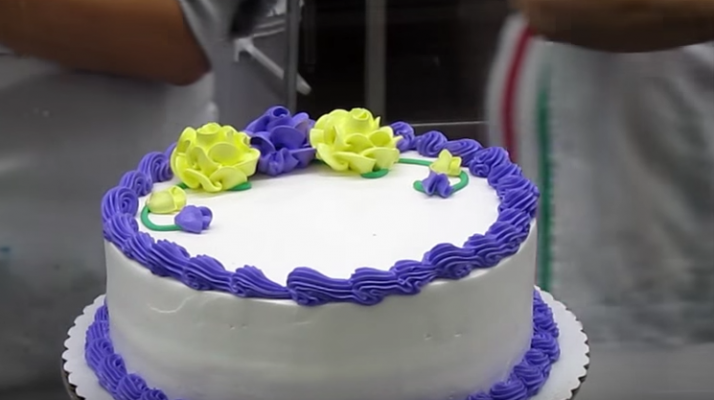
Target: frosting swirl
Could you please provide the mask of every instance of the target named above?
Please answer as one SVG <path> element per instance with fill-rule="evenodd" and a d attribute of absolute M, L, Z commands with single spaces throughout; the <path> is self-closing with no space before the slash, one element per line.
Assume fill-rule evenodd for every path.
<path fill-rule="evenodd" d="M 172 277 L 180 280 L 184 269 L 189 262 L 190 256 L 187 250 L 181 246 L 166 240 L 158 240 L 152 247 L 148 256 L 149 261 L 148 265 L 150 269 L 155 275 Z"/>
<path fill-rule="evenodd" d="M 363 304 L 368 305 L 374 305 L 379 303 L 386 297 L 391 294 L 408 294 L 405 289 L 400 285 L 394 272 L 375 269 L 373 268 L 358 268 L 352 275 L 350 279 L 354 286 L 353 291 L 355 298 Z"/>
<path fill-rule="evenodd" d="M 115 392 L 120 381 L 126 374 L 126 368 L 123 359 L 118 355 L 114 353 L 108 355 L 102 360 L 100 361 L 100 365 L 97 372 L 99 383 L 103 388 L 110 392 Z"/>
<path fill-rule="evenodd" d="M 444 134 L 438 131 L 430 131 L 417 137 L 416 149 L 420 155 L 428 157 L 437 157 L 444 148 L 447 143 L 447 139 Z"/>
<path fill-rule="evenodd" d="M 89 367 L 94 371 L 101 386 L 114 398 L 118 400 L 168 400 L 167 396 L 159 390 L 148 388 L 143 378 L 136 374 L 128 373 L 123 358 L 114 351 L 109 332 L 109 317 L 106 305 L 102 305 L 97 311 L 93 322 L 87 331 L 85 345 L 85 359 Z"/>
<path fill-rule="evenodd" d="M 420 262 L 411 260 L 400 260 L 389 270 L 395 274 L 398 283 L 405 294 L 413 295 L 419 293 L 424 286 L 437 278 L 437 271 L 430 265 L 424 264 Z"/>
<path fill-rule="evenodd" d="M 150 261 L 150 253 L 155 241 L 148 233 L 143 232 L 139 232 L 129 238 L 126 250 L 124 254 L 129 258 L 134 260 L 143 265 L 149 265 Z"/>
<path fill-rule="evenodd" d="M 197 256 L 190 259 L 183 270 L 180 279 L 183 283 L 195 290 L 202 291 L 213 290 L 228 291 L 229 287 L 230 272 L 226 271 L 222 264 L 213 258 L 208 256 Z"/>
<path fill-rule="evenodd" d="M 515 176 L 522 177 L 522 172 L 520 168 L 516 165 L 509 162 L 492 168 L 487 178 L 487 180 L 490 185 L 498 190 L 500 181 L 506 177 Z"/>
<path fill-rule="evenodd" d="M 527 235 L 523 235 L 523 233 L 509 223 L 497 220 L 489 229 L 485 235 L 493 237 L 495 242 L 500 243 L 501 257 L 507 257 L 516 254 L 520 248 L 521 238 L 525 239 Z"/>
<path fill-rule="evenodd" d="M 552 362 L 558 359 L 560 355 L 560 351 L 558 343 L 556 339 L 552 335 L 542 331 L 538 331 L 533 334 L 532 343 L 533 348 L 541 350 Z"/>
<path fill-rule="evenodd" d="M 101 213 L 103 221 L 107 221 L 117 214 L 125 214 L 136 215 L 138 208 L 138 198 L 134 191 L 126 187 L 120 186 L 109 190 L 104 196 L 102 200 Z"/>
<path fill-rule="evenodd" d="M 149 389 L 151 390 L 144 391 L 141 396 L 139 400 L 168 400 L 168 398 L 162 391 L 154 389 Z"/>
<path fill-rule="evenodd" d="M 519 364 L 514 367 L 514 375 L 523 382 L 529 396 L 533 396 L 541 389 L 547 379 L 540 368 L 533 366 L 528 363 L 527 359 L 523 359 Z"/>
<path fill-rule="evenodd" d="M 528 397 L 527 389 L 523 382 L 517 377 L 512 375 L 508 380 L 498 383 L 491 388 L 490 395 L 493 400 L 526 400 Z"/>
<path fill-rule="evenodd" d="M 131 245 L 130 239 L 138 233 L 138 224 L 134 217 L 128 214 L 121 213 L 123 214 L 114 214 L 105 224 L 104 232 L 105 234 L 105 238 L 116 245 L 124 254 L 130 253 Z"/>
<path fill-rule="evenodd" d="M 474 249 L 474 257 L 473 264 L 474 268 L 478 268 L 482 269 L 486 268 L 490 268 L 496 265 L 502 259 L 503 251 L 498 243 L 492 235 L 475 234 L 466 241 L 465 247 Z"/>
<path fill-rule="evenodd" d="M 492 169 L 504 164 L 509 164 L 510 162 L 508 153 L 504 149 L 497 147 L 491 147 L 487 148 L 484 148 L 476 152 L 469 166 L 469 169 L 472 175 L 482 178 L 487 178 L 490 174 Z"/>
<path fill-rule="evenodd" d="M 119 185 L 126 187 L 132 190 L 139 196 L 144 196 L 150 193 L 152 188 L 152 182 L 150 176 L 143 172 L 139 171 L 129 171 L 123 175 L 120 181 Z"/>
<path fill-rule="evenodd" d="M 456 280 L 461 279 L 469 275 L 472 269 L 475 251 L 473 248 L 460 248 L 448 243 L 443 243 L 436 246 L 425 255 L 424 261 L 432 265 L 436 269 L 437 278 Z"/>
<path fill-rule="evenodd" d="M 411 125 L 402 121 L 393 123 L 390 125 L 393 131 L 395 136 L 398 136 L 402 138 L 398 143 L 397 141 L 397 147 L 400 152 L 404 152 L 414 150 L 417 142 L 415 134 L 414 129 Z"/>
<path fill-rule="evenodd" d="M 159 152 L 150 152 L 143 157 L 139 164 L 138 169 L 141 172 L 145 174 L 154 182 L 162 182 L 167 181 L 173 178 L 173 173 L 171 170 L 169 161 L 170 153 L 167 157 L 167 154 Z M 175 144 L 169 147 L 173 151 Z"/>
<path fill-rule="evenodd" d="M 482 147 L 476 140 L 470 139 L 458 139 L 460 140 L 449 141 L 444 145 L 444 149 L 448 150 L 452 154 L 455 156 L 461 157 L 464 165 L 469 165 L 475 156 L 478 151 L 482 149 Z"/>
<path fill-rule="evenodd" d="M 142 378 L 135 374 L 126 374 L 119 382 L 116 388 L 116 392 L 118 400 L 139 400 L 143 392 L 148 389 L 146 383 Z"/>
<path fill-rule="evenodd" d="M 230 292 L 237 296 L 247 298 L 287 299 L 290 299 L 290 293 L 286 288 L 279 284 L 272 281 L 266 277 L 263 271 L 253 266 L 245 266 L 238 269 L 231 275 L 229 285 Z"/>
<path fill-rule="evenodd" d="M 550 371 L 551 365 L 551 361 L 550 357 L 546 355 L 543 351 L 532 347 L 531 349 L 526 352 L 525 358 L 529 364 L 538 368 L 543 372 L 544 376 L 548 376 Z"/>
<path fill-rule="evenodd" d="M 341 302 L 353 300 L 352 287 L 349 280 L 343 279 L 330 278 L 319 272 L 313 269 L 304 267 L 298 267 L 288 275 L 287 284 L 294 300 L 299 304 L 307 306 L 315 306 L 325 304 L 331 302 Z"/>

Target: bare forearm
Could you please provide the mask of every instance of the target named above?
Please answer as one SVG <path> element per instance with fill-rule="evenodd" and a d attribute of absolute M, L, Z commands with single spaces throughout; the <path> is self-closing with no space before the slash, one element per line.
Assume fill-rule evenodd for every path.
<path fill-rule="evenodd" d="M 551 40 L 568 43 L 601 50 L 621 52 L 635 52 L 661 50 L 714 40 L 714 0 L 515 0 L 516 5 L 527 17 L 530 23 L 536 31 Z"/>
<path fill-rule="evenodd" d="M 186 25 L 177 0 L 0 0 L 0 43 L 22 54 L 48 59 L 68 67 L 97 72 L 164 81 L 176 84 L 187 84 L 196 80 L 209 69 L 208 61 Z"/>

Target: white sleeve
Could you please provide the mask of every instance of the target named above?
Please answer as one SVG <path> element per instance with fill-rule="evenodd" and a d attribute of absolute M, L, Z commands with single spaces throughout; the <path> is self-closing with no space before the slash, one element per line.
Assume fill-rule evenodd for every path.
<path fill-rule="evenodd" d="M 211 58 L 220 45 L 233 37 L 249 33 L 260 18 L 266 15 L 275 4 L 276 0 L 177 0 L 181 6 L 185 17 L 197 40 Z"/>

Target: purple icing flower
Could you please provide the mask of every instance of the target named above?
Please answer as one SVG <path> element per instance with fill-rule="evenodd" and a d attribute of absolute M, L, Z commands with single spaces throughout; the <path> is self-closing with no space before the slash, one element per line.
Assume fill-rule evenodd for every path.
<path fill-rule="evenodd" d="M 258 171 L 271 176 L 275 176 L 290 172 L 297 168 L 304 168 L 315 158 L 315 150 L 310 146 L 308 138 L 310 129 L 315 125 L 306 113 L 300 113 L 292 116 L 286 108 L 277 106 L 269 109 L 265 114 L 249 124 L 245 129 L 251 138 L 251 145 L 260 151 L 261 155 L 258 165 Z"/>
<path fill-rule="evenodd" d="M 434 172 L 433 170 L 430 170 L 429 176 L 425 179 L 421 181 L 425 194 L 432 196 L 436 194 L 443 198 L 449 197 L 453 192 L 453 188 L 452 188 L 447 175 Z"/>
<path fill-rule="evenodd" d="M 186 206 L 175 216 L 174 221 L 176 225 L 186 232 L 198 234 L 209 227 L 212 220 L 212 213 L 210 209 L 202 206 L 200 207 L 188 205 Z"/>

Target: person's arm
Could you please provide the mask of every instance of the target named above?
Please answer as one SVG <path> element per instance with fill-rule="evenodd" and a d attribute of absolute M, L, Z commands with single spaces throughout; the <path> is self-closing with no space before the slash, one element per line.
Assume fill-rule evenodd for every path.
<path fill-rule="evenodd" d="M 568 43 L 593 49 L 616 52 L 638 52 L 662 50 L 714 40 L 714 0 L 513 0 L 517 8 L 524 14 L 535 31 L 549 40 Z"/>
<path fill-rule="evenodd" d="M 20 54 L 51 60 L 67 67 L 96 72 L 162 81 L 178 85 L 190 84 L 210 70 L 210 64 L 203 50 L 194 37 L 185 20 L 178 0 L 0 0 L 0 43 Z"/>

